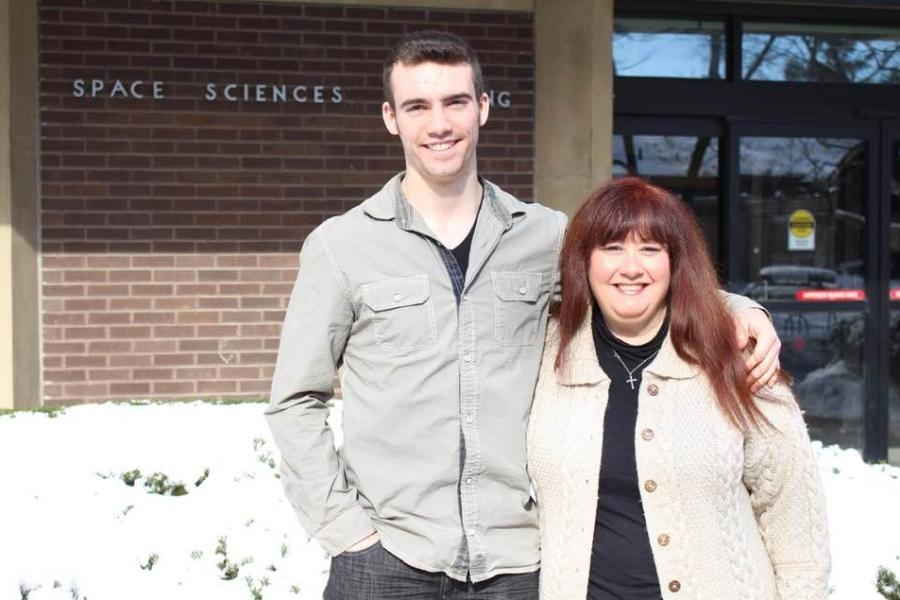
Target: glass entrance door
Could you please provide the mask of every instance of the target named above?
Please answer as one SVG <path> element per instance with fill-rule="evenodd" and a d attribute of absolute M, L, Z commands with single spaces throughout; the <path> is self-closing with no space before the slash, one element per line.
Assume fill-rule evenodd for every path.
<path fill-rule="evenodd" d="M 874 227 L 871 182 L 874 171 L 872 153 L 878 151 L 877 136 L 870 130 L 859 128 L 820 130 L 791 125 L 735 126 L 731 142 L 736 157 L 730 191 L 733 219 L 729 249 L 729 279 L 733 289 L 762 303 L 770 312 L 783 343 L 780 363 L 795 379 L 794 391 L 804 411 L 812 438 L 846 447 L 863 448 L 866 432 L 866 401 L 873 391 L 870 377 L 876 370 L 869 366 L 875 352 L 870 333 L 874 324 L 867 292 L 873 272 L 868 241 Z"/>
<path fill-rule="evenodd" d="M 884 151 L 888 154 L 888 160 L 882 162 L 886 167 L 886 190 L 889 219 L 887 238 L 888 254 L 888 299 L 889 321 L 887 339 L 885 343 L 888 363 L 887 387 L 888 391 L 888 459 L 893 464 L 900 464 L 900 127 L 893 127 L 888 133 Z"/>

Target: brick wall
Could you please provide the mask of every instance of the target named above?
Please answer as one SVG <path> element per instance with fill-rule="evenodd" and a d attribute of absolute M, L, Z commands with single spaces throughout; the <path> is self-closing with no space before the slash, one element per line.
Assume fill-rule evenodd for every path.
<path fill-rule="evenodd" d="M 355 206 L 403 166 L 399 143 L 381 125 L 381 61 L 400 32 L 427 27 L 444 28 L 464 35 L 481 54 L 488 89 L 510 91 L 511 107 L 495 106 L 478 146 L 481 173 L 525 200 L 533 195 L 533 31 L 531 14 L 284 4 L 147 0 L 40 0 L 40 97 L 43 372 L 45 402 L 75 402 L 116 398 L 261 397 L 267 394 L 284 309 L 296 271 L 297 253 L 306 234 L 324 219 Z M 257 87 L 229 89 L 237 101 L 223 99 L 225 85 L 263 85 L 262 101 L 256 101 Z M 283 85 L 289 99 L 273 101 L 273 89 Z M 159 82 L 164 98 L 153 98 L 152 82 Z M 92 79 L 101 80 L 104 88 L 92 97 Z M 215 84 L 216 99 L 207 100 L 207 84 Z"/>

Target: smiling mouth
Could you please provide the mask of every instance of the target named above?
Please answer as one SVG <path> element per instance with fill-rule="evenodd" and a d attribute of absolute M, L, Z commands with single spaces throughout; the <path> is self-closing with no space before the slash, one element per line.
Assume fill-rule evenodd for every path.
<path fill-rule="evenodd" d="M 620 292 L 626 295 L 636 295 L 642 292 L 645 287 L 650 284 L 644 283 L 630 283 L 626 284 L 613 284 L 617 289 Z"/>
<path fill-rule="evenodd" d="M 452 141 L 447 141 L 429 144 L 425 144 L 426 147 L 431 150 L 437 152 L 442 152 L 446 151 L 455 146 L 458 141 L 456 140 L 450 140 Z"/>

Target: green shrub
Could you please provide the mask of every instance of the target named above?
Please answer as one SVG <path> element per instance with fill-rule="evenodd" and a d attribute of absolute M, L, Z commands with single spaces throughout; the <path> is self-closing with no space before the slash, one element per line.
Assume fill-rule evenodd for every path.
<path fill-rule="evenodd" d="M 878 568 L 876 584 L 877 591 L 888 600 L 900 600 L 900 582 L 894 572 L 884 566 Z"/>

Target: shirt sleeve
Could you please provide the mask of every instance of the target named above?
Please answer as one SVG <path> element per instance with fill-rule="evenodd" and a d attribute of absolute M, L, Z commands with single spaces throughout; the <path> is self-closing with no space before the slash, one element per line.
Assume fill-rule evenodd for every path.
<path fill-rule="evenodd" d="M 761 310 L 771 319 L 771 316 L 768 310 L 755 301 L 747 297 L 740 295 L 727 292 L 721 289 L 719 293 L 720 293 L 726 305 L 726 307 L 732 315 L 744 309 L 753 308 Z"/>
<path fill-rule="evenodd" d="M 807 430 L 801 411 L 787 386 L 780 384 L 765 398 L 758 399 L 758 405 L 772 425 L 761 424 L 759 430 L 752 430 L 745 438 L 744 484 L 750 492 L 751 504 L 775 574 L 779 600 L 823 600 L 827 598 L 830 561 L 825 495 Z"/>
<path fill-rule="evenodd" d="M 565 213 L 557 212 L 558 234 L 558 238 L 556 246 L 556 252 L 554 274 L 554 278 L 551 290 L 551 305 L 557 304 L 561 302 L 561 282 L 560 261 L 562 248 L 565 238 L 568 223 L 568 219 Z"/>
<path fill-rule="evenodd" d="M 337 555 L 375 531 L 371 521 L 359 503 L 357 490 L 348 484 L 343 463 L 335 449 L 332 431 L 326 421 L 328 414 L 327 402 L 333 397 L 333 380 L 353 323 L 353 312 L 345 286 L 321 229 L 316 229 L 305 241 L 300 257 L 300 266 L 285 317 L 272 385 L 270 403 L 264 413 L 282 458 L 281 474 L 287 497 L 294 508 L 304 529 L 331 555 Z"/>

